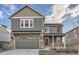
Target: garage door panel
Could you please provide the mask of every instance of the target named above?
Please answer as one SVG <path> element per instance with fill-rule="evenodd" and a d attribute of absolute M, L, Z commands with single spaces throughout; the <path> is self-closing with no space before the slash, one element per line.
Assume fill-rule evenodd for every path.
<path fill-rule="evenodd" d="M 39 48 L 39 40 L 37 39 L 22 39 L 20 40 L 16 40 L 16 48 L 25 49 L 33 49 L 36 48 L 34 49 Z"/>

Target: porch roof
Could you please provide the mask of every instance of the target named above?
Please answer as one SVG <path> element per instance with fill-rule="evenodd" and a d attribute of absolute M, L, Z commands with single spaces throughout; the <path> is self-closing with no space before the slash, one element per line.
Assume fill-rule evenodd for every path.
<path fill-rule="evenodd" d="M 44 36 L 63 36 L 65 34 L 61 33 L 44 33 Z"/>

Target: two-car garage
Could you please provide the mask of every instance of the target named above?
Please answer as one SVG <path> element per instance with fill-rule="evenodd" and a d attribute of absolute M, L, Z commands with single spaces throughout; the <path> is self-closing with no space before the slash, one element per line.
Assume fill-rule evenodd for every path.
<path fill-rule="evenodd" d="M 15 45 L 17 49 L 38 49 L 39 47 L 39 35 L 34 35 L 36 34 L 32 35 L 34 34 L 30 35 L 26 35 L 28 34 L 24 35 L 23 34 L 21 35 L 15 35 Z"/>

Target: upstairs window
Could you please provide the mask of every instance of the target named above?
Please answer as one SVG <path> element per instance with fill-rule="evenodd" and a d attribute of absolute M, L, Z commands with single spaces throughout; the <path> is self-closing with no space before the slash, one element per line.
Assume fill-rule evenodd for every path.
<path fill-rule="evenodd" d="M 29 27 L 29 21 L 27 20 L 25 20 L 25 27 Z"/>
<path fill-rule="evenodd" d="M 30 20 L 30 27 L 33 27 L 33 20 Z"/>
<path fill-rule="evenodd" d="M 23 20 L 20 20 L 20 26 L 23 27 L 24 26 L 23 22 L 24 24 Z"/>
<path fill-rule="evenodd" d="M 57 27 L 57 33 L 60 33 L 60 27 Z"/>
<path fill-rule="evenodd" d="M 49 27 L 45 27 L 45 33 L 49 33 Z"/>
<path fill-rule="evenodd" d="M 20 19 L 20 28 L 33 28 L 34 26 L 34 20 L 32 19 Z"/>

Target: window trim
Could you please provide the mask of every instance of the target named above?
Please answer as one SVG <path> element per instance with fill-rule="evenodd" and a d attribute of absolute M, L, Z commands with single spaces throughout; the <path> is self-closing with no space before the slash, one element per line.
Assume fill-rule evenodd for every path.
<path fill-rule="evenodd" d="M 45 29 L 47 28 L 48 29 L 47 32 L 45 31 L 45 33 L 50 33 L 49 32 L 49 27 L 45 27 Z"/>
<path fill-rule="evenodd" d="M 25 18 L 21 18 L 20 21 L 20 28 L 34 28 L 34 19 L 28 18 L 29 19 Z M 28 27 L 25 27 L 25 20 L 28 20 L 29 24 Z M 30 23 L 32 22 L 30 22 L 32 19 L 33 23 L 33 26 L 31 27 Z M 23 19 L 23 27 L 21 26 L 21 22 Z"/>

